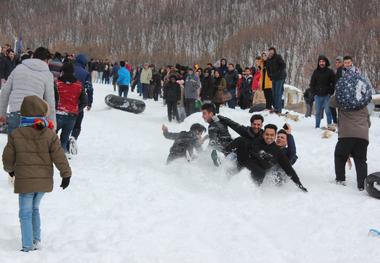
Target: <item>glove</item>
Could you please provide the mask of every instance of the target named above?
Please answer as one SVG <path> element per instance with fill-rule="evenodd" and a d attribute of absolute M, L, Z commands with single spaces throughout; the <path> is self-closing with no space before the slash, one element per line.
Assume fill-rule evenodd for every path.
<path fill-rule="evenodd" d="M 9 172 L 9 176 L 13 178 L 15 175 L 15 173 L 13 172 Z"/>
<path fill-rule="evenodd" d="M 66 178 L 62 178 L 62 182 L 60 186 L 61 187 L 64 189 L 65 189 L 69 186 L 70 180 L 71 177 L 64 177 Z"/>
<path fill-rule="evenodd" d="M 296 185 L 304 192 L 308 192 L 308 190 L 301 184 Z"/>

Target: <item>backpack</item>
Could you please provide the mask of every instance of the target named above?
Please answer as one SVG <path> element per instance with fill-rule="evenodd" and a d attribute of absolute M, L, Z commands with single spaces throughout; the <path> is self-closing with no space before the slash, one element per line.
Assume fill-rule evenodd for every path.
<path fill-rule="evenodd" d="M 339 107 L 347 111 L 354 111 L 359 110 L 364 108 L 371 102 L 372 96 L 372 87 L 369 81 L 362 75 L 357 71 L 351 70 L 347 70 L 343 76 L 339 79 L 336 85 L 336 100 Z"/>

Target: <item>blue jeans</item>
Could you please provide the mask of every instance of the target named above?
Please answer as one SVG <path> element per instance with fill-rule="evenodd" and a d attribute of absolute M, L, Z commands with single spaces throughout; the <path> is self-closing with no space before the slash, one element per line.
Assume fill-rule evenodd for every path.
<path fill-rule="evenodd" d="M 143 99 L 147 99 L 149 95 L 149 84 L 142 84 L 142 87 Z"/>
<path fill-rule="evenodd" d="M 329 106 L 330 96 L 326 95 L 327 96 L 316 96 L 318 95 L 314 96 L 314 97 L 316 108 L 316 114 L 315 112 L 316 120 L 316 128 L 320 128 L 321 117 L 323 113 L 323 111 L 324 109 L 327 117 L 327 123 L 329 126 L 332 122 L 332 117 Z"/>
<path fill-rule="evenodd" d="M 22 239 L 22 247 L 26 250 L 31 250 L 33 247 L 33 242 L 41 241 L 41 223 L 40 219 L 39 208 L 40 202 L 44 194 L 45 193 L 39 192 L 33 193 L 19 193 L 19 217 L 21 229 Z"/>
<path fill-rule="evenodd" d="M 283 79 L 281 80 L 273 80 L 272 83 L 272 97 L 274 109 L 277 112 L 281 113 L 283 105 L 282 98 L 282 97 L 284 90 L 284 84 L 285 80 Z"/>
<path fill-rule="evenodd" d="M 75 125 L 77 116 L 69 115 L 64 115 L 58 114 L 56 115 L 57 121 L 57 134 L 60 129 L 62 129 L 62 131 L 60 137 L 61 145 L 65 152 L 66 154 L 68 151 L 68 145 L 69 137 Z"/>
<path fill-rule="evenodd" d="M 236 105 L 237 105 L 236 96 L 236 88 L 230 88 L 232 89 L 227 90 L 231 93 L 232 97 L 227 103 L 229 108 L 235 109 Z"/>
<path fill-rule="evenodd" d="M 8 125 L 7 130 L 7 134 L 10 135 L 14 129 L 19 128 L 20 122 L 20 112 L 11 112 L 7 118 L 7 123 Z"/>
<path fill-rule="evenodd" d="M 122 97 L 122 96 L 126 98 L 128 94 L 129 88 L 129 86 L 127 85 L 119 85 L 119 87 L 118 92 L 120 97 Z"/>

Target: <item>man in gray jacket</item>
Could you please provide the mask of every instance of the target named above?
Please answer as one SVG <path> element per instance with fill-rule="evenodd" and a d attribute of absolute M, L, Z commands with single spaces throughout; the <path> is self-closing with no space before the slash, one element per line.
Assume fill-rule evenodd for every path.
<path fill-rule="evenodd" d="M 5 84 L 1 89 L 0 100 L 0 124 L 8 123 L 8 134 L 11 134 L 12 131 L 19 126 L 20 118 L 20 108 L 23 101 L 24 97 L 35 95 L 45 100 L 49 104 L 50 110 L 50 115 L 48 116 L 54 123 L 55 128 L 56 126 L 55 106 L 54 87 L 54 81 L 53 76 L 48 67 L 48 61 L 51 57 L 49 50 L 43 47 L 39 47 L 35 51 L 32 59 L 27 59 L 25 60 L 13 70 Z M 7 119 L 6 116 L 8 105 L 9 107 L 9 116 Z"/>

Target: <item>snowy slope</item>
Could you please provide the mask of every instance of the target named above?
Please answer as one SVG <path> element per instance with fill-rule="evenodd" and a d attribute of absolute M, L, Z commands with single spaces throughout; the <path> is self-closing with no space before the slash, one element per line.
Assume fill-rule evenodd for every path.
<path fill-rule="evenodd" d="M 86 112 L 82 133 L 79 139 L 79 155 L 70 161 L 74 173 L 71 185 L 64 191 L 59 188 L 60 178 L 56 173 L 54 191 L 46 195 L 41 203 L 43 250 L 26 254 L 18 251 L 21 245 L 18 218 L 18 200 L 7 180 L 4 172 L 0 179 L 1 220 L 0 229 L 0 262 L 87 262 L 144 262 L 203 263 L 303 262 L 378 262 L 380 255 L 380 238 L 368 237 L 368 229 L 373 228 L 380 229 L 380 217 L 379 200 L 368 197 L 366 193 L 356 191 L 355 171 L 348 171 L 348 186 L 344 187 L 329 183 L 334 177 L 333 154 L 337 137 L 322 140 L 321 132 L 314 129 L 314 119 L 303 119 L 296 123 L 292 122 L 299 158 L 295 166 L 302 182 L 310 191 L 305 195 L 290 181 L 281 188 L 266 182 L 260 189 L 251 183 L 248 171 L 244 171 L 232 177 L 227 175 L 224 167 L 216 169 L 208 156 L 202 155 L 191 164 L 180 160 L 169 166 L 164 165 L 172 142 L 163 138 L 160 128 L 162 123 L 167 123 L 166 109 L 161 102 L 148 101 L 146 112 L 136 115 L 108 108 L 104 103 L 104 96 L 112 91 L 112 86 L 96 85 L 94 107 L 90 112 Z M 369 172 L 379 171 L 379 118 L 373 118 L 368 154 Z M 187 130 L 193 122 L 205 123 L 198 112 L 180 124 L 172 123 L 168 125 L 171 131 Z M 220 113 L 247 125 L 251 115 L 246 112 L 222 108 Z M 274 123 L 282 127 L 284 120 L 276 116 L 265 114 L 265 123 Z M 1 135 L 0 140 L 1 148 L 6 144 L 6 135 Z"/>

